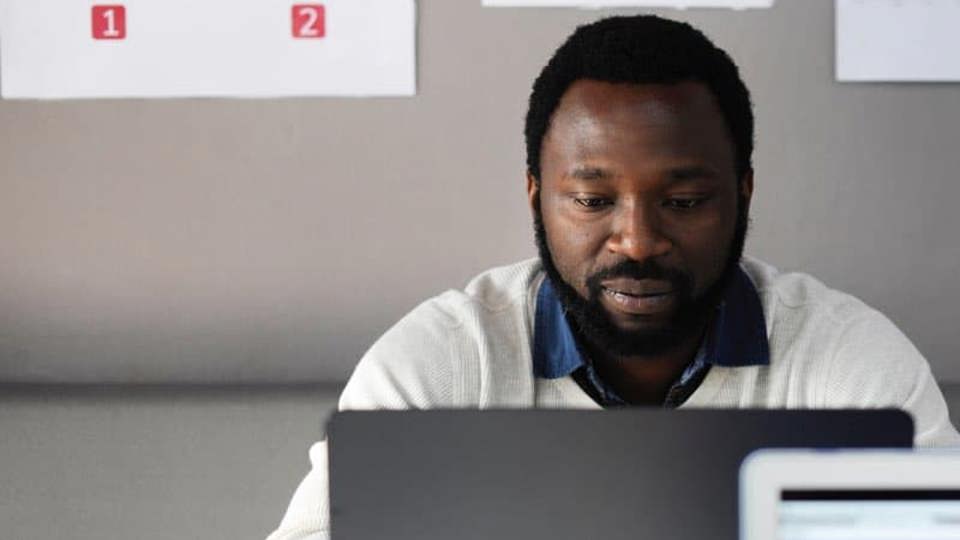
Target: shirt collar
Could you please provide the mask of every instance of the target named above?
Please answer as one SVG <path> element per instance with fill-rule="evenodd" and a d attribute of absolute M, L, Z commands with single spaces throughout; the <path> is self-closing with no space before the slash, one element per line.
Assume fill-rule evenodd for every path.
<path fill-rule="evenodd" d="M 712 324 L 697 356 L 707 364 L 728 367 L 739 367 L 769 364 L 769 348 L 763 311 L 759 296 L 752 282 L 739 266 L 733 278 L 725 290 Z M 586 363 L 577 348 L 575 339 L 550 279 L 545 278 L 539 290 L 536 301 L 533 348 L 533 364 L 535 377 L 553 379 L 568 376 Z"/>

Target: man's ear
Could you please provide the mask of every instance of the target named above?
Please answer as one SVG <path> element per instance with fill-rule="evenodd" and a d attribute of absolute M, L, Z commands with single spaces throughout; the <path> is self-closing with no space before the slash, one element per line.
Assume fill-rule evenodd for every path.
<path fill-rule="evenodd" d="M 526 175 L 527 181 L 528 202 L 531 213 L 532 216 L 536 216 L 536 210 L 539 203 L 539 192 L 540 188 L 539 181 L 528 171 Z"/>
<path fill-rule="evenodd" d="M 741 178 L 739 184 L 740 198 L 746 206 L 746 210 L 750 210 L 749 209 L 754 187 L 754 172 L 752 168 L 749 168 Z"/>

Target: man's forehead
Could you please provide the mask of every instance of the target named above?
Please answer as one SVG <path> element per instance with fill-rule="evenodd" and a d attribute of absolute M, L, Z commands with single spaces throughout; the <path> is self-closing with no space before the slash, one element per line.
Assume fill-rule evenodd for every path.
<path fill-rule="evenodd" d="M 688 81 L 669 84 L 651 84 L 613 83 L 589 79 L 581 79 L 574 82 L 563 95 L 553 115 L 553 121 L 560 122 L 614 121 L 641 121 L 645 123 L 658 124 L 675 121 L 679 116 L 697 116 L 719 114 L 719 109 L 711 92 L 703 83 Z"/>
<path fill-rule="evenodd" d="M 696 82 L 682 82 L 674 84 L 635 84 L 613 83 L 586 79 L 577 81 L 570 86 L 554 113 L 542 147 L 544 166 L 559 165 L 565 169 L 574 162 L 585 160 L 591 162 L 615 160 L 621 163 L 638 161 L 649 165 L 693 161 L 708 162 L 719 169 L 733 168 L 733 149 L 723 116 L 711 92 L 704 84 Z"/>

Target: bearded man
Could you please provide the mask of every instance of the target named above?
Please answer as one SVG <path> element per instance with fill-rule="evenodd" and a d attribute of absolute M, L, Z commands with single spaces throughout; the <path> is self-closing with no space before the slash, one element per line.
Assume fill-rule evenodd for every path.
<path fill-rule="evenodd" d="M 593 408 L 631 406 L 754 408 L 902 408 L 913 415 L 918 446 L 959 445 L 960 439 L 925 359 L 885 316 L 851 296 L 828 288 L 808 274 L 779 272 L 767 263 L 742 256 L 753 189 L 753 117 L 749 94 L 731 58 L 690 25 L 650 16 L 608 18 L 579 28 L 557 51 L 535 81 L 526 118 L 527 188 L 539 258 L 483 272 L 462 291 L 450 291 L 422 303 L 378 340 L 359 363 L 340 399 L 340 409 L 487 408 Z M 327 537 L 326 449 L 320 442 L 311 449 L 313 468 L 298 490 L 274 539 Z"/>

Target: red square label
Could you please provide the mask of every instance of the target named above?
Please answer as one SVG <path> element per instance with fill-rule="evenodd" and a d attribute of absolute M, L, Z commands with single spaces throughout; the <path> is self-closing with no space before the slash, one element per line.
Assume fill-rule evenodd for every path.
<path fill-rule="evenodd" d="M 297 4 L 292 6 L 292 35 L 296 38 L 323 38 L 325 35 L 325 9 L 323 4 Z"/>
<path fill-rule="evenodd" d="M 121 5 L 96 5 L 92 7 L 92 34 L 94 39 L 101 40 L 108 40 L 125 39 L 126 35 L 126 27 L 125 6 Z"/>

